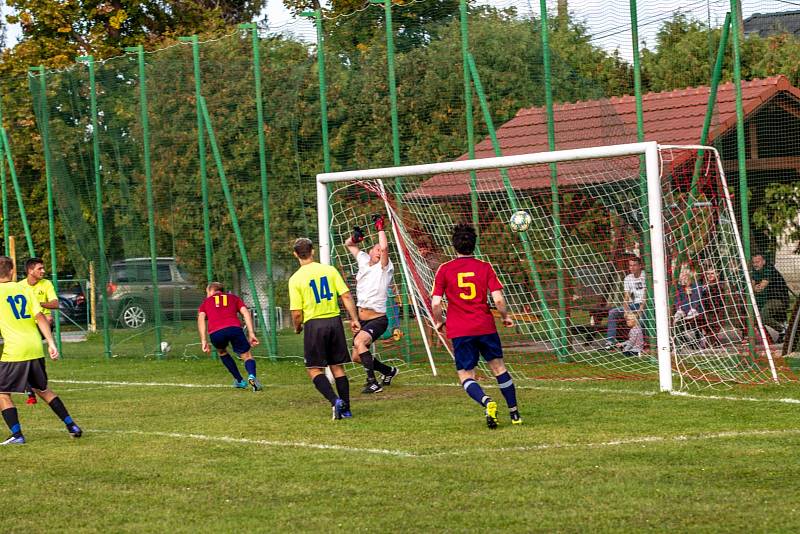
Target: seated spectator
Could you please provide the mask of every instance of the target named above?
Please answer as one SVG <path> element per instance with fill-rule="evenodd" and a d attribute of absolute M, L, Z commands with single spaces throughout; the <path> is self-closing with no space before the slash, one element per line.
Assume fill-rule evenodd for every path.
<path fill-rule="evenodd" d="M 726 281 L 720 280 L 716 268 L 710 266 L 705 269 L 701 286 L 701 302 L 705 318 L 701 326 L 707 340 L 712 340 L 721 346 L 731 343 L 737 343 L 741 341 L 741 333 L 745 331 L 746 325 L 744 319 L 746 314 L 733 298 L 730 287 Z"/>
<path fill-rule="evenodd" d="M 628 338 L 625 342 L 618 343 L 616 346 L 622 350 L 623 355 L 628 356 L 639 356 L 643 350 L 644 346 L 644 339 L 642 330 L 638 322 L 638 316 L 634 313 L 626 313 L 624 317 L 625 317 L 626 324 L 630 330 Z"/>
<path fill-rule="evenodd" d="M 645 306 L 646 294 L 646 279 L 641 258 L 633 257 L 628 262 L 628 266 L 629 274 L 624 278 L 623 285 L 623 302 L 622 307 L 612 308 L 608 313 L 608 321 L 606 345 L 605 346 L 606 350 L 611 350 L 615 347 L 618 321 L 623 318 L 625 313 L 632 313 L 637 316 L 637 320 L 641 315 Z"/>
<path fill-rule="evenodd" d="M 703 313 L 702 300 L 702 291 L 700 286 L 697 282 L 695 272 L 687 267 L 683 267 L 681 271 L 678 284 L 676 288 L 675 303 L 675 311 L 674 318 L 676 322 L 685 319 L 692 319 Z"/>
<path fill-rule="evenodd" d="M 696 279 L 696 273 L 686 265 L 681 270 L 678 283 L 675 289 L 675 311 L 673 316 L 676 340 L 692 346 L 701 346 L 705 345 L 703 330 L 705 322 L 704 312 L 702 304 L 702 290 Z"/>
<path fill-rule="evenodd" d="M 755 254 L 752 259 L 752 265 L 753 269 L 751 275 L 756 301 L 761 317 L 762 322 L 768 329 L 769 334 L 774 342 L 781 342 L 786 330 L 786 318 L 789 305 L 789 291 L 785 279 L 772 265 L 768 265 L 762 254 Z"/>

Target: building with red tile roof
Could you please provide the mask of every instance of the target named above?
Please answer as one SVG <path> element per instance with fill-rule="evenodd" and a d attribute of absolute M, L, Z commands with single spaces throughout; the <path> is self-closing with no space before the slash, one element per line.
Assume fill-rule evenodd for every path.
<path fill-rule="evenodd" d="M 748 172 L 800 172 L 800 89 L 793 86 L 785 76 L 781 75 L 742 83 L 742 96 L 745 118 Z M 636 142 L 636 105 L 634 95 L 606 99 L 554 105 L 556 149 L 570 149 Z M 710 92 L 710 87 L 698 87 L 642 95 L 645 139 L 665 144 L 699 144 Z M 503 156 L 548 151 L 547 118 L 544 107 L 522 109 L 510 120 L 497 129 L 498 142 Z M 738 165 L 736 161 L 736 92 L 733 82 L 719 85 L 716 105 L 707 142 L 720 149 L 729 181 L 734 181 Z M 628 158 L 613 165 L 599 162 L 562 164 L 558 166 L 559 185 L 563 187 L 570 183 L 603 182 L 630 178 L 638 173 L 638 158 Z M 460 196 L 469 192 L 469 175 L 433 175 L 415 191 L 424 196 Z M 514 189 L 542 189 L 550 186 L 550 173 L 546 165 L 534 168 L 514 169 L 509 172 Z M 501 174 L 495 171 L 484 171 L 479 174 L 479 189 L 484 192 L 498 190 L 503 187 Z M 486 138 L 475 146 L 476 158 L 495 157 L 491 140 Z M 465 153 L 458 160 L 469 159 Z"/>

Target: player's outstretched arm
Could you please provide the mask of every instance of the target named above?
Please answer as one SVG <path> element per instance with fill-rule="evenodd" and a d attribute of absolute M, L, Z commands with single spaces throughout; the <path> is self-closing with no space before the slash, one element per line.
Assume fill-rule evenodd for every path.
<path fill-rule="evenodd" d="M 378 232 L 379 242 L 379 249 L 381 254 L 380 258 L 381 266 L 385 269 L 389 264 L 388 241 L 384 227 L 386 222 L 384 216 L 380 214 L 375 214 L 373 217 L 373 221 Z"/>
<path fill-rule="evenodd" d="M 207 334 L 206 316 L 205 312 L 199 312 L 197 319 L 197 325 L 200 338 L 202 351 L 208 353 L 210 352 L 210 348 L 208 343 Z"/>
<path fill-rule="evenodd" d="M 350 253 L 356 258 L 360 252 L 359 243 L 364 240 L 364 234 L 362 229 L 358 226 L 354 226 L 351 237 L 350 235 L 345 242 L 345 245 Z"/>
<path fill-rule="evenodd" d="M 353 334 L 359 333 L 360 329 L 360 322 L 358 318 L 358 314 L 352 294 L 348 291 L 341 295 L 341 300 L 351 319 L 350 327 Z"/>
<path fill-rule="evenodd" d="M 255 346 L 259 344 L 259 340 L 257 338 L 255 334 L 255 329 L 251 312 L 246 306 L 242 306 L 239 311 L 243 318 L 248 331 L 248 340 L 251 345 Z"/>
<path fill-rule="evenodd" d="M 501 316 L 502 321 L 504 326 L 508 327 L 512 327 L 514 324 L 513 320 L 509 314 L 502 290 L 497 290 L 490 292 L 496 307 Z"/>
<path fill-rule="evenodd" d="M 59 356 L 58 350 L 54 339 L 52 333 L 49 322 L 45 316 L 41 313 L 37 313 L 36 318 L 36 322 L 38 327 L 48 344 L 48 352 L 51 359 L 56 360 Z"/>

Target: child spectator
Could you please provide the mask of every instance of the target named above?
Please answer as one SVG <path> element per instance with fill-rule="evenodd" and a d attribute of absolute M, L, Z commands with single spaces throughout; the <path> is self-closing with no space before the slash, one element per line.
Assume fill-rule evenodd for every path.
<path fill-rule="evenodd" d="M 628 356 L 639 356 L 643 350 L 644 346 L 644 342 L 643 333 L 638 321 L 637 315 L 634 313 L 626 313 L 624 316 L 627 327 L 630 329 L 628 339 L 624 342 L 618 343 L 617 345 L 622 351 L 623 355 Z"/>

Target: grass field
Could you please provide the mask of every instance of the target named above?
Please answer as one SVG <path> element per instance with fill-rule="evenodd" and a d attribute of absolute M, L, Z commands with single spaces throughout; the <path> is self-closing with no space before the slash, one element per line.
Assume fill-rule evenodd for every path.
<path fill-rule="evenodd" d="M 28 445 L 2 448 L 0 532 L 50 531 L 109 532 L 443 531 L 470 532 L 585 531 L 799 531 L 800 512 L 795 502 L 800 486 L 800 400 L 800 386 L 733 388 L 688 396 L 657 394 L 654 382 L 591 382 L 527 381 L 518 388 L 525 425 L 512 428 L 493 379 L 482 382 L 501 405 L 501 428 L 488 431 L 480 410 L 456 384 L 454 373 L 447 368 L 435 379 L 423 368 L 404 368 L 394 385 L 372 398 L 358 394 L 363 375 L 353 371 L 353 420 L 331 421 L 329 408 L 307 380 L 300 361 L 259 362 L 259 373 L 266 386 L 262 393 L 233 390 L 219 362 L 172 357 L 163 361 L 123 358 L 106 361 L 99 356 L 68 357 L 89 347 L 99 355 L 97 340 L 66 348 L 67 358 L 49 365 L 52 386 L 85 430 L 84 438 L 72 440 L 46 405 L 18 406 Z"/>

